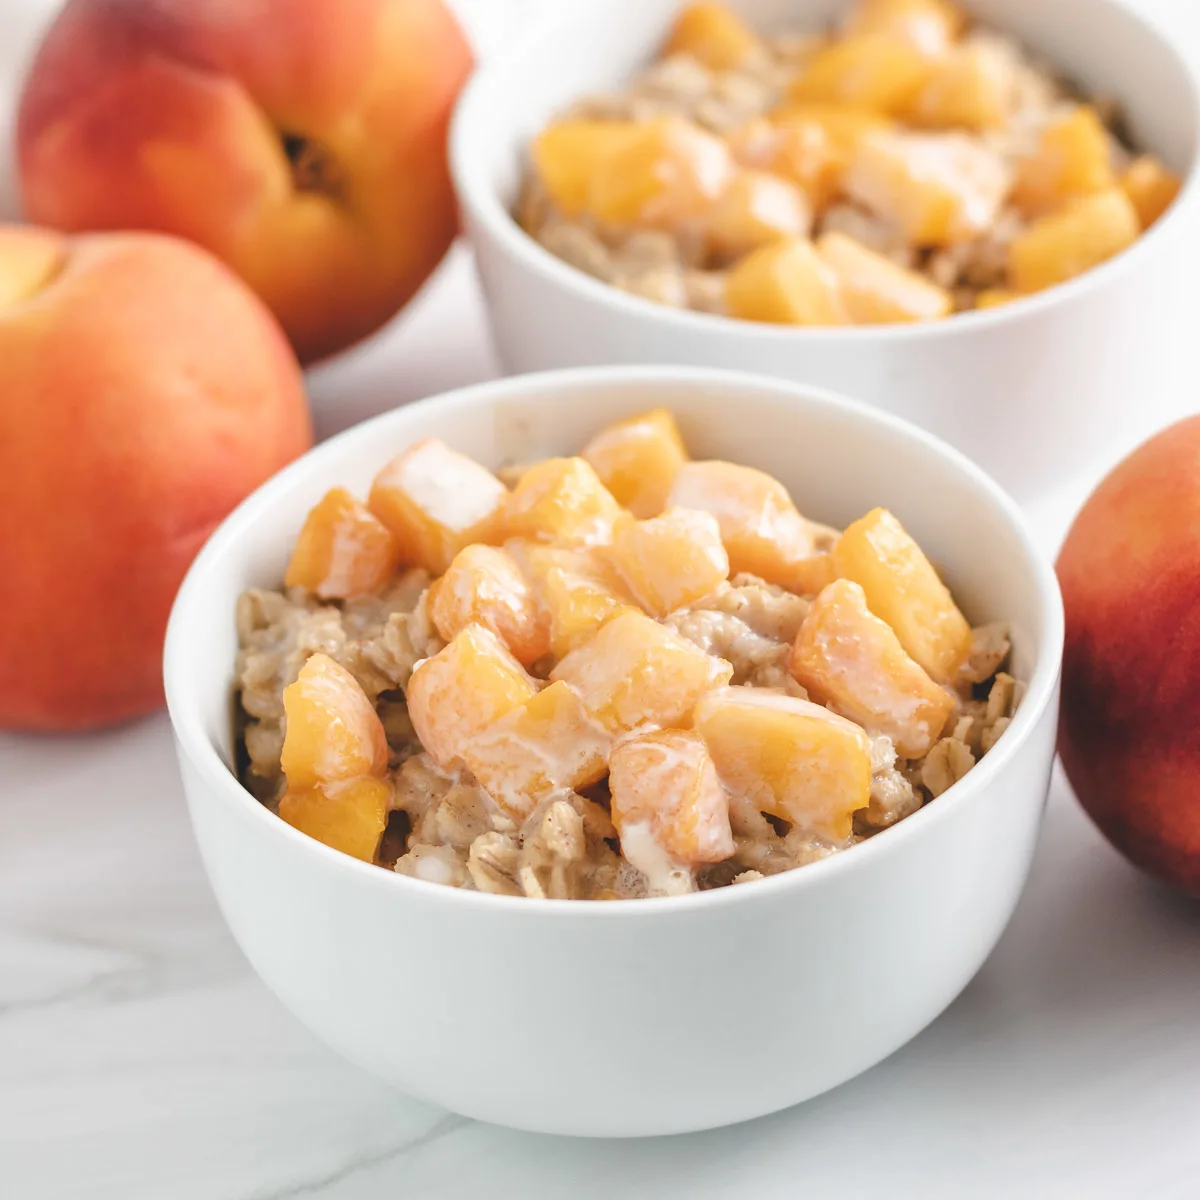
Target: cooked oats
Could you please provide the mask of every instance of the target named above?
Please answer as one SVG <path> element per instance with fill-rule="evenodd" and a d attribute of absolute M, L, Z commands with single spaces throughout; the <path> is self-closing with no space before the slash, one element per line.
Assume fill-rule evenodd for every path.
<path fill-rule="evenodd" d="M 505 543 L 501 525 L 491 539 L 515 565 L 510 575 L 533 599 L 529 608 L 483 575 L 472 584 L 480 622 L 496 603 L 546 626 L 547 645 L 556 622 L 589 621 L 583 631 L 523 669 L 487 624 L 438 629 L 444 605 L 430 603 L 435 589 L 448 585 L 417 563 L 401 570 L 379 594 L 326 602 L 301 589 L 250 589 L 239 599 L 236 615 L 241 779 L 257 798 L 303 829 L 340 848 L 364 844 L 361 823 L 341 837 L 327 821 L 306 829 L 301 814 L 313 810 L 288 791 L 290 772 L 335 811 L 345 802 L 347 822 L 373 821 L 377 865 L 425 882 L 525 898 L 613 900 L 678 894 L 756 881 L 844 851 L 901 821 L 951 787 L 1004 735 L 1020 702 L 1023 685 L 1004 669 L 1011 655 L 1007 625 L 993 622 L 971 630 L 948 598 L 929 597 L 962 627 L 944 727 L 922 758 L 901 758 L 893 737 L 838 716 L 839 688 L 865 668 L 874 703 L 892 686 L 885 659 L 856 660 L 870 639 L 843 641 L 827 672 L 797 683 L 792 649 L 808 620 L 849 585 L 814 593 L 737 571 L 694 602 L 653 620 L 626 595 L 608 548 L 616 522 L 631 520 L 581 458 L 570 476 L 585 538 Z M 678 471 L 686 458 L 672 417 L 660 409 L 604 431 L 605 458 L 592 455 L 614 487 L 622 482 L 621 438 L 642 471 Z M 801 554 L 847 565 L 842 531 L 801 518 L 792 508 L 780 528 L 803 531 Z M 650 656 L 616 672 L 604 661 L 581 667 L 600 632 L 619 627 Z M 635 743 L 655 782 L 646 794 L 631 795 L 639 783 L 606 774 L 612 747 Z M 727 496 L 713 499 L 722 539 L 772 527 L 757 510 L 737 515 Z M 700 695 L 750 722 L 723 750 L 714 717 L 688 716 Z M 655 568 L 687 573 L 693 549 L 682 531 L 676 543 L 655 542 Z M 415 686 L 428 662 L 460 662 L 465 689 L 445 675 L 440 690 Z M 789 790 L 807 771 L 813 794 L 842 813 L 836 822 L 817 820 L 813 799 L 788 801 Z M 769 764 L 787 757 L 793 734 L 812 739 L 813 754 L 774 778 Z M 922 554 L 912 541 L 886 569 L 904 574 Z M 650 259 L 663 254 L 662 240 L 642 234 L 638 252 Z M 762 737 L 761 751 L 738 763 L 745 737 Z M 561 495 L 537 520 L 564 521 Z M 657 481 L 660 504 L 668 504 L 673 476 Z M 509 469 L 504 482 L 514 487 L 531 463 Z M 610 708 L 607 687 L 621 693 L 621 708 Z M 289 714 L 302 713 L 289 743 Z M 648 435 L 662 442 L 646 457 Z M 830 776 L 828 762 L 850 773 Z"/>
<path fill-rule="evenodd" d="M 1121 231 L 1076 261 L 1062 248 L 1060 276 L 1075 275 L 1121 249 L 1142 231 L 1121 174 L 1134 157 L 1120 109 L 1105 96 L 1083 97 L 1054 68 L 1005 33 L 982 26 L 943 4 L 917 2 L 894 12 L 889 28 L 861 32 L 857 4 L 829 29 L 758 36 L 746 28 L 737 49 L 673 36 L 663 57 L 645 67 L 621 90 L 578 98 L 551 129 L 575 122 L 624 122 L 631 132 L 668 117 L 713 136 L 707 154 L 725 157 L 727 181 L 696 207 L 700 163 L 666 141 L 628 186 L 631 198 L 643 193 L 647 206 L 617 220 L 596 220 L 592 180 L 604 179 L 612 139 L 592 147 L 586 129 L 557 169 L 571 181 L 560 193 L 538 163 L 528 174 L 514 211 L 522 227 L 553 254 L 599 280 L 659 304 L 729 317 L 799 324 L 927 320 L 1006 302 L 1018 295 L 1009 249 L 1040 222 L 1046 206 L 1018 205 L 1022 173 L 1048 161 L 1054 210 L 1066 210 L 1083 193 L 1105 190 L 1125 197 Z M 741 215 L 746 244 L 731 260 L 727 233 L 717 234 L 716 205 L 729 181 L 750 170 L 767 172 L 803 193 L 803 205 L 816 215 L 810 235 L 832 275 L 822 283 L 805 282 L 781 247 L 808 234 L 751 200 Z M 779 250 L 765 289 L 789 272 L 793 291 L 875 289 L 876 305 L 769 300 L 760 289 L 726 288 L 730 272 L 753 253 L 769 256 Z M 1055 124 L 1086 107 L 1106 129 L 1102 161 L 1086 163 L 1087 147 L 1054 145 Z M 873 259 L 875 277 L 862 279 L 844 258 L 823 258 L 822 236 L 844 235 L 903 271 L 900 275 Z M 883 39 L 911 57 L 912 86 L 901 93 L 866 47 Z M 882 173 L 871 149 L 881 135 L 891 139 L 894 151 Z M 657 240 L 652 258 L 632 252 L 632 243 L 647 232 Z M 1062 238 L 1089 241 L 1082 224 Z M 831 65 L 830 53 L 846 55 L 840 68 Z M 718 228 L 727 231 L 727 205 Z"/>

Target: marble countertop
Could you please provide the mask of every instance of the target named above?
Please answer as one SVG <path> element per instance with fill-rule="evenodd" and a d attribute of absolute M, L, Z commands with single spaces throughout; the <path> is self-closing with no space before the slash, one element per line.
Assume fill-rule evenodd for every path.
<path fill-rule="evenodd" d="M 227 932 L 208 889 L 187 823 L 166 717 L 160 716 L 102 735 L 65 739 L 0 737 L 0 1196 L 21 1200 L 236 1200 L 513 1197 L 521 1200 L 826 1197 L 1195 1197 L 1200 1186 L 1200 910 L 1136 876 L 1100 839 L 1056 778 L 1035 868 L 1017 914 L 990 961 L 945 1016 L 883 1065 L 832 1093 L 773 1117 L 719 1132 L 640 1142 L 590 1142 L 519 1134 L 468 1121 L 400 1096 L 346 1065 L 291 1018 L 252 973 Z M 380 341 L 311 377 L 319 429 L 325 435 L 381 408 L 495 373 L 468 254 L 459 248 L 417 304 Z M 1055 543 L 1086 482 L 1077 479 L 1030 512 L 1049 549 Z M 35 27 L 33 0 L 0 0 L 0 72 L 20 35 Z M 1142 4 L 1200 46 L 1198 0 L 1145 0 Z M 481 0 L 461 0 L 472 20 Z"/>

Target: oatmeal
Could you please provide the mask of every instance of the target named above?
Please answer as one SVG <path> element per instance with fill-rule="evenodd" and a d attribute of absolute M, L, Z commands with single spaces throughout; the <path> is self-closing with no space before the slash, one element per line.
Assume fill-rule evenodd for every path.
<path fill-rule="evenodd" d="M 761 471 L 724 461 L 691 461 L 671 413 L 658 409 L 602 430 L 576 457 L 549 459 L 506 472 L 511 485 L 441 442 L 426 440 L 403 451 L 375 477 L 366 503 L 338 487 L 314 506 L 299 533 L 281 590 L 250 590 L 238 607 L 239 771 L 248 790 L 286 822 L 339 851 L 419 880 L 502 895 L 597 900 L 673 895 L 758 880 L 840 852 L 904 819 L 951 788 L 1002 737 L 1020 701 L 1022 686 L 1006 670 L 1010 645 L 1004 624 L 971 627 L 920 547 L 891 513 L 877 508 L 840 531 L 802 517 L 782 484 Z"/>
<path fill-rule="evenodd" d="M 695 3 L 683 8 L 659 58 L 618 92 L 584 97 L 536 137 L 516 217 L 549 252 L 600 280 L 658 303 L 753 321 L 822 326 L 925 321 L 1004 304 L 1070 279 L 1124 250 L 1171 205 L 1181 182 L 1151 154 L 1138 154 L 1121 134 L 1120 114 L 1100 100 L 1084 98 L 1008 36 L 973 24 L 951 0 L 860 0 L 834 29 L 761 37 L 723 4 Z"/>

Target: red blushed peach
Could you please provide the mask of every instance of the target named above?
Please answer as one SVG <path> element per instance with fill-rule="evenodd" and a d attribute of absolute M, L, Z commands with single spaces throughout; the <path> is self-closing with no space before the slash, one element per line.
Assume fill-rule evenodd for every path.
<path fill-rule="evenodd" d="M 1200 539 L 1200 417 L 1192 417 L 1167 429 L 1133 452 L 1101 483 L 1076 518 L 1057 562 L 1067 618 L 1059 747 L 1064 767 L 1082 805 L 1106 837 L 1137 866 L 1181 890 L 1200 897 Z"/>
<path fill-rule="evenodd" d="M 154 710 L 161 702 L 161 648 L 170 604 L 187 566 L 212 529 L 247 493 L 310 445 L 310 426 L 299 367 L 277 323 L 251 292 L 216 259 L 183 241 L 150 234 L 100 234 L 71 238 L 30 228 L 0 226 L 0 633 L 0 727 L 39 730 L 79 729 L 114 722 Z"/>
<path fill-rule="evenodd" d="M 21 102 L 17 132 L 21 193 L 30 220 L 67 230 L 140 228 L 171 233 L 199 242 L 232 266 L 274 311 L 304 361 L 325 357 L 376 330 L 408 300 L 444 255 L 458 228 L 446 154 L 446 128 L 453 103 L 470 67 L 470 52 L 443 0 L 271 0 L 267 3 L 232 3 L 228 0 L 69 0 L 35 58 Z"/>

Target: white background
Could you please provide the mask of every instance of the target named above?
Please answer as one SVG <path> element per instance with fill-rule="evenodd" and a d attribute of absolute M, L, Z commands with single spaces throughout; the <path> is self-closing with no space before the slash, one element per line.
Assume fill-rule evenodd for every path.
<path fill-rule="evenodd" d="M 363 1198 L 724 1198 L 1195 1197 L 1200 1195 L 1200 910 L 1136 876 L 1099 838 L 1057 780 L 1032 880 L 1012 925 L 984 970 L 942 1019 L 885 1064 L 833 1093 L 775 1117 L 716 1133 L 645 1142 L 586 1142 L 521 1135 L 469 1122 L 399 1096 L 339 1061 L 290 1017 L 251 973 L 220 921 L 190 837 L 165 716 L 110 733 L 66 740 L 0 737 L 0 1197 L 16 1200 L 266 1200 L 286 1197 Z M 312 377 L 319 428 L 325 434 L 376 410 L 494 372 L 467 254 L 459 250 L 416 306 L 372 345 Z M 47 6 L 44 0 L 0 0 L 0 124 L 6 121 L 18 66 Z M 459 0 L 483 48 L 494 51 L 543 0 Z M 1141 0 L 1140 5 L 1200 51 L 1200 0 Z M 1056 541 L 1083 481 L 1067 481 L 1060 494 L 1031 512 L 1049 549 Z M 785 1017 L 764 998 L 763 1034 Z M 814 1037 L 854 1037 L 854 1029 L 832 1029 Z"/>

